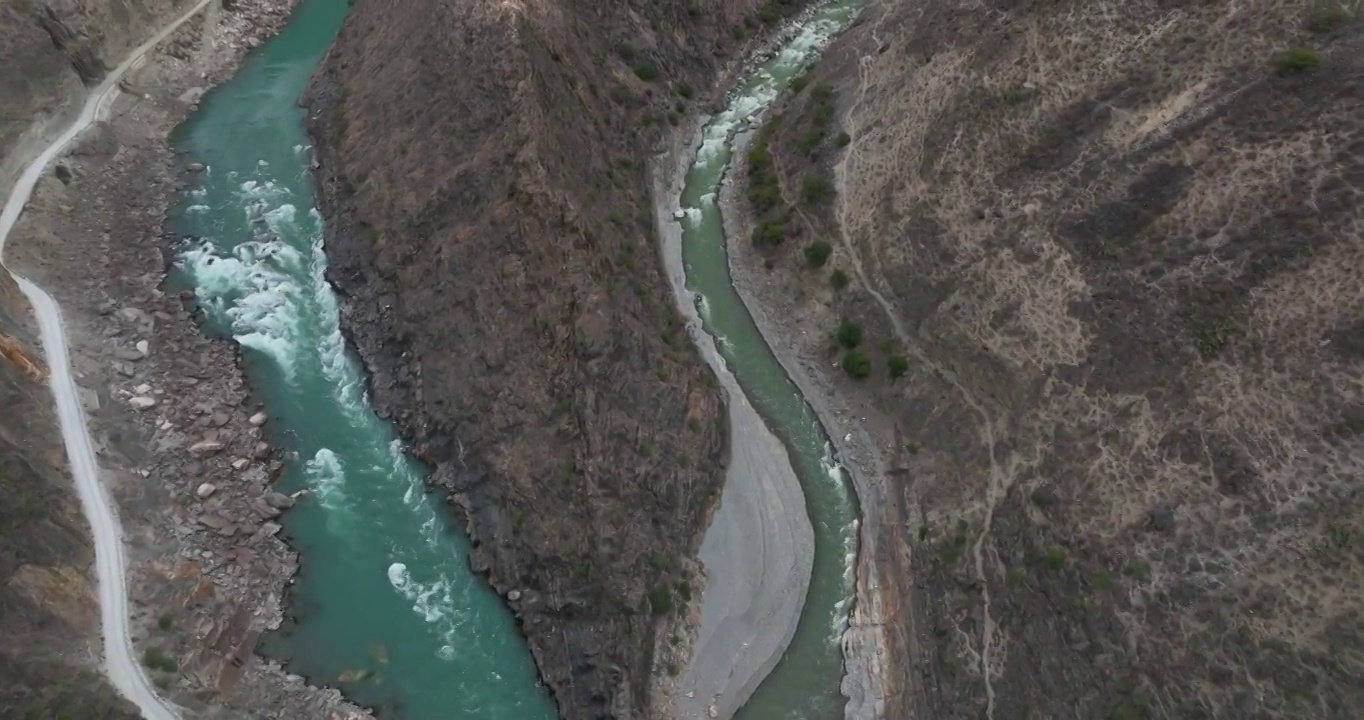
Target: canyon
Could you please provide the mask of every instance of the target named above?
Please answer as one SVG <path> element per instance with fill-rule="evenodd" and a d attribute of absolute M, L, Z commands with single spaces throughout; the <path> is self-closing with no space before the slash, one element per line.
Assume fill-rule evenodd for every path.
<path fill-rule="evenodd" d="M 810 718 L 1351 718 L 1364 689 L 1364 439 L 1364 244 L 1358 218 L 1361 25 L 1355 7 L 1311 2 L 869 2 L 803 74 L 784 68 L 770 98 L 734 109 L 752 70 L 814 16 L 800 0 L 353 1 L 347 10 L 309 0 L 294 21 L 327 6 L 340 27 L 298 100 L 312 145 L 239 160 L 227 192 L 263 173 L 310 178 L 253 220 L 255 247 L 279 247 L 280 219 L 317 213 L 317 295 L 334 290 L 336 328 L 356 356 L 357 407 L 394 425 L 397 476 L 460 526 L 469 543 L 449 563 L 534 667 L 517 681 L 567 719 L 767 717 L 759 683 L 794 636 L 806 577 L 828 577 L 827 538 L 848 537 L 846 588 L 819 630 L 843 681 L 801 688 L 841 707 Z M 311 470 L 328 457 L 302 439 L 310 411 L 285 410 L 260 371 L 266 356 L 225 319 L 242 293 L 208 289 L 207 265 L 281 262 L 198 245 L 210 235 L 176 221 L 229 163 L 170 151 L 170 129 L 213 106 L 213 90 L 295 10 L 283 2 L 241 0 L 210 7 L 128 75 L 111 111 L 43 176 L 6 252 L 6 262 L 61 303 L 100 468 L 124 523 L 134 641 L 157 687 L 194 717 L 367 717 L 366 705 L 402 715 L 374 680 L 409 662 L 396 646 L 347 647 L 366 656 L 301 678 L 308 623 L 327 621 L 313 586 L 328 561 L 306 531 L 329 506 Z M 36 325 L 6 274 L 0 283 L 0 477 L 10 497 L 0 526 L 0 629 L 18 641 L 0 651 L 0 703 L 34 716 L 136 717 L 100 675 L 91 544 L 70 485 Z M 0 6 L 0 187 L 77 112 L 88 90 L 150 33 L 189 7 L 159 1 L 31 0 Z M 689 198 L 683 180 L 718 117 L 734 152 L 712 195 Z M 752 337 L 771 348 L 761 388 L 733 353 L 740 332 L 710 313 L 752 317 Z M 394 551 L 359 568 L 382 591 L 412 587 Z M 818 472 L 848 495 L 844 528 L 825 526 L 830 499 L 798 484 Z M 695 274 L 697 239 L 721 244 L 711 285 Z M 803 436 L 774 421 L 769 408 L 786 401 L 809 422 Z M 729 563 L 775 564 L 735 585 Z M 733 622 L 756 597 L 770 613 Z"/>

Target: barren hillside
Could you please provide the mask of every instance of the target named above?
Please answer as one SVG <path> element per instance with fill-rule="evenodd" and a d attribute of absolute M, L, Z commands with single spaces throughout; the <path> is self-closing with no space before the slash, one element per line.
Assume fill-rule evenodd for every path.
<path fill-rule="evenodd" d="M 459 2 L 357 1 L 311 90 L 312 131 L 317 143 L 333 280 L 347 297 L 343 320 L 371 371 L 375 406 L 396 419 L 469 522 L 477 563 L 517 612 L 543 675 L 567 719 L 649 717 L 649 687 L 666 674 L 654 648 L 678 643 L 680 618 L 698 595 L 694 557 L 723 476 L 724 430 L 720 391 L 689 343 L 660 272 L 644 161 L 661 134 L 697 109 L 721 68 L 743 43 L 804 3 L 793 0 Z"/>
<path fill-rule="evenodd" d="M 784 108 L 768 137 L 771 161 L 750 154 L 749 184 L 777 181 L 778 199 L 758 193 L 755 211 L 782 224 L 785 241 L 765 248 L 764 302 L 798 311 L 793 341 L 848 368 L 830 371 L 879 433 L 900 469 L 887 480 L 896 550 L 877 560 L 900 584 L 898 694 L 888 717 L 976 718 L 1352 718 L 1364 698 L 1364 227 L 1359 207 L 1364 171 L 1364 45 L 1355 8 L 1303 2 L 1017 2 L 982 5 L 930 0 L 875 4 Z M 803 248 L 827 240 L 833 253 L 818 270 Z M 862 330 L 853 334 L 832 335 L 843 318 Z"/>

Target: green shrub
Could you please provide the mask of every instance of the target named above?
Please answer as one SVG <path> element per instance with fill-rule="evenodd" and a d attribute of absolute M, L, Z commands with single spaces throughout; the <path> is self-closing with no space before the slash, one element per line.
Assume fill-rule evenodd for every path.
<path fill-rule="evenodd" d="M 844 319 L 840 324 L 836 332 L 836 337 L 840 345 L 846 348 L 851 349 L 856 347 L 861 343 L 863 336 L 863 330 L 860 325 L 853 321 Z"/>
<path fill-rule="evenodd" d="M 792 80 L 790 86 L 792 90 L 793 94 L 799 94 L 806 88 L 811 80 L 810 73 L 808 70 Z"/>
<path fill-rule="evenodd" d="M 840 290 L 847 286 L 850 280 L 846 272 L 841 269 L 835 269 L 830 276 L 830 280 L 831 284 L 835 290 Z"/>
<path fill-rule="evenodd" d="M 857 350 L 850 350 L 844 354 L 841 364 L 846 373 L 850 376 L 856 379 L 861 379 L 867 377 L 870 373 L 870 362 L 865 353 Z"/>
<path fill-rule="evenodd" d="M 1066 555 L 1063 549 L 1056 547 L 1051 547 L 1044 553 L 1043 561 L 1048 568 L 1054 570 L 1058 570 L 1063 567 L 1066 561 Z"/>
<path fill-rule="evenodd" d="M 1316 68 L 1320 63 L 1320 54 L 1312 48 L 1297 47 L 1286 50 L 1275 57 L 1275 65 L 1277 72 L 1281 75 L 1290 75 L 1305 72 Z"/>
<path fill-rule="evenodd" d="M 671 591 L 665 586 L 659 585 L 652 590 L 649 596 L 650 607 L 654 615 L 663 615 L 669 612 L 672 608 L 673 601 Z"/>
<path fill-rule="evenodd" d="M 836 143 L 838 147 L 844 147 L 850 144 L 851 140 L 851 136 L 846 132 L 840 132 L 836 138 Z"/>
<path fill-rule="evenodd" d="M 769 220 L 761 223 L 753 229 L 752 241 L 759 246 L 775 246 L 784 241 L 786 234 L 785 222 L 781 220 Z"/>
<path fill-rule="evenodd" d="M 1314 9 L 1308 23 L 1308 29 L 1314 33 L 1328 33 L 1343 24 L 1349 19 L 1350 13 L 1344 8 L 1334 4 L 1320 6 Z"/>
<path fill-rule="evenodd" d="M 807 155 L 811 154 L 818 146 L 823 138 L 823 131 L 818 128 L 812 128 L 805 131 L 797 140 L 797 148 L 803 153 Z"/>
<path fill-rule="evenodd" d="M 904 375 L 908 369 L 908 363 L 905 357 L 898 355 L 891 355 L 887 360 L 888 373 L 892 379 L 897 379 Z"/>
<path fill-rule="evenodd" d="M 808 265 L 812 267 L 821 267 L 826 263 L 832 252 L 832 246 L 827 241 L 817 240 L 804 247 L 804 256 Z"/>
<path fill-rule="evenodd" d="M 809 204 L 817 204 L 829 198 L 832 193 L 831 184 L 821 175 L 812 173 L 802 177 L 801 197 Z"/>
<path fill-rule="evenodd" d="M 142 660 L 144 665 L 151 669 L 171 673 L 178 671 L 178 663 L 171 657 L 163 652 L 160 648 L 154 647 L 147 647 L 144 651 Z"/>
<path fill-rule="evenodd" d="M 647 82 L 651 82 L 655 80 L 659 77 L 659 71 L 652 63 L 645 62 L 635 65 L 633 70 L 637 77 Z"/>
<path fill-rule="evenodd" d="M 833 97 L 833 87 L 823 82 L 816 86 L 812 92 L 812 96 L 815 101 L 822 104 L 827 103 Z"/>
<path fill-rule="evenodd" d="M 694 95 L 694 89 L 690 84 L 683 82 L 678 85 L 676 90 L 678 95 L 687 99 L 691 99 Z"/>

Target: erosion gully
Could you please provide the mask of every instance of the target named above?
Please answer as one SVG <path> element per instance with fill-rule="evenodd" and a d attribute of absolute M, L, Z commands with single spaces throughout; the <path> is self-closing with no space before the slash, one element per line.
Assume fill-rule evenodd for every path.
<path fill-rule="evenodd" d="M 347 0 L 303 0 L 284 31 L 249 55 L 233 80 L 205 95 L 197 113 L 174 132 L 173 143 L 189 160 L 205 166 L 177 204 L 176 228 L 189 238 L 179 253 L 171 285 L 193 290 L 211 331 L 238 341 L 253 390 L 266 406 L 270 440 L 287 453 L 280 489 L 310 491 L 283 519 L 289 541 L 302 555 L 302 569 L 292 590 L 291 623 L 262 639 L 261 650 L 316 683 L 332 685 L 386 717 L 413 719 L 548 720 L 555 713 L 509 610 L 467 566 L 468 540 L 424 487 L 425 469 L 407 457 L 392 425 L 376 416 L 366 397 L 363 367 L 341 337 L 337 296 L 325 279 L 323 220 L 316 209 L 303 112 L 296 102 L 345 15 Z M 728 364 L 775 433 L 785 442 L 804 489 L 817 537 L 814 575 L 799 629 L 781 663 L 740 713 L 745 720 L 841 718 L 838 686 L 843 670 L 839 642 L 850 599 L 856 508 L 819 422 L 771 353 L 731 285 L 715 194 L 729 161 L 729 138 L 744 118 L 767 105 L 855 13 L 860 0 L 824 4 L 777 54 L 752 72 L 727 110 L 711 120 L 681 200 L 689 210 L 683 246 L 689 286 L 697 292 L 707 330 L 718 338 Z"/>

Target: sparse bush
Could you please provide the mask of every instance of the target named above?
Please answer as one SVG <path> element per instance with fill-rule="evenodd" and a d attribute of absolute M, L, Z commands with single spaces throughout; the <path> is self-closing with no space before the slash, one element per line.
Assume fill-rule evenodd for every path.
<path fill-rule="evenodd" d="M 1288 49 L 1277 55 L 1274 62 L 1276 70 L 1280 75 L 1292 75 L 1312 70 L 1320 64 L 1320 54 L 1313 48 L 1297 47 Z"/>
<path fill-rule="evenodd" d="M 672 608 L 673 601 L 671 591 L 665 586 L 659 585 L 652 590 L 649 596 L 650 607 L 654 615 L 663 615 L 669 612 Z"/>
<path fill-rule="evenodd" d="M 809 155 L 816 149 L 823 138 L 823 131 L 818 128 L 812 128 L 805 131 L 797 140 L 797 148 L 804 154 Z"/>
<path fill-rule="evenodd" d="M 801 195 L 806 204 L 817 204 L 829 198 L 832 193 L 831 185 L 821 174 L 806 174 L 802 179 Z"/>
<path fill-rule="evenodd" d="M 1100 569 L 1093 575 L 1093 584 L 1095 588 L 1101 591 L 1108 590 L 1112 585 L 1112 575 L 1105 569 Z"/>
<path fill-rule="evenodd" d="M 761 223 L 755 227 L 752 233 L 752 241 L 758 246 L 774 246 L 779 244 L 785 239 L 786 233 L 785 222 L 780 220 L 770 220 Z"/>
<path fill-rule="evenodd" d="M 1043 557 L 1044 564 L 1051 570 L 1058 570 L 1064 566 L 1066 561 L 1066 554 L 1064 550 L 1058 547 L 1052 547 L 1047 549 Z"/>
<path fill-rule="evenodd" d="M 830 280 L 832 287 L 836 290 L 841 290 L 848 285 L 850 279 L 846 272 L 841 269 L 835 269 L 830 276 Z"/>
<path fill-rule="evenodd" d="M 903 376 L 908 370 L 908 364 L 907 359 L 899 355 L 891 355 L 887 360 L 887 364 L 889 376 L 893 379 L 897 379 Z"/>
<path fill-rule="evenodd" d="M 1339 5 L 1327 4 L 1314 8 L 1307 25 L 1309 30 L 1314 33 L 1328 33 L 1345 23 L 1350 17 L 1349 11 Z"/>
<path fill-rule="evenodd" d="M 678 85 L 676 90 L 678 95 L 687 99 L 691 99 L 694 95 L 694 89 L 690 84 L 683 82 Z"/>
<path fill-rule="evenodd" d="M 160 630 L 165 631 L 170 630 L 174 623 L 174 615 L 168 612 L 158 616 L 157 625 Z"/>
<path fill-rule="evenodd" d="M 804 248 L 804 256 L 808 265 L 812 267 L 821 267 L 826 263 L 832 252 L 832 246 L 827 241 L 817 240 L 812 242 Z"/>
<path fill-rule="evenodd" d="M 808 86 L 811 79 L 809 70 L 807 70 L 792 80 L 790 86 L 793 94 L 799 94 Z"/>
<path fill-rule="evenodd" d="M 840 132 L 836 137 L 836 145 L 839 147 L 845 147 L 851 143 L 851 136 L 846 132 Z"/>
<path fill-rule="evenodd" d="M 143 655 L 143 664 L 147 667 L 154 670 L 158 670 L 169 673 L 175 673 L 178 669 L 178 663 L 171 657 L 165 653 L 159 648 L 152 646 L 145 649 Z"/>
<path fill-rule="evenodd" d="M 856 379 L 866 378 L 870 373 L 870 362 L 865 353 L 858 350 L 851 350 L 844 354 L 841 364 L 846 373 L 850 376 Z"/>
<path fill-rule="evenodd" d="M 633 70 L 636 76 L 640 79 L 647 82 L 651 82 L 655 80 L 659 77 L 659 71 L 652 63 L 644 62 L 634 66 Z"/>
<path fill-rule="evenodd" d="M 853 321 L 845 319 L 840 324 L 836 332 L 836 337 L 840 345 L 851 350 L 861 343 L 863 336 L 863 330 L 860 325 Z"/>

